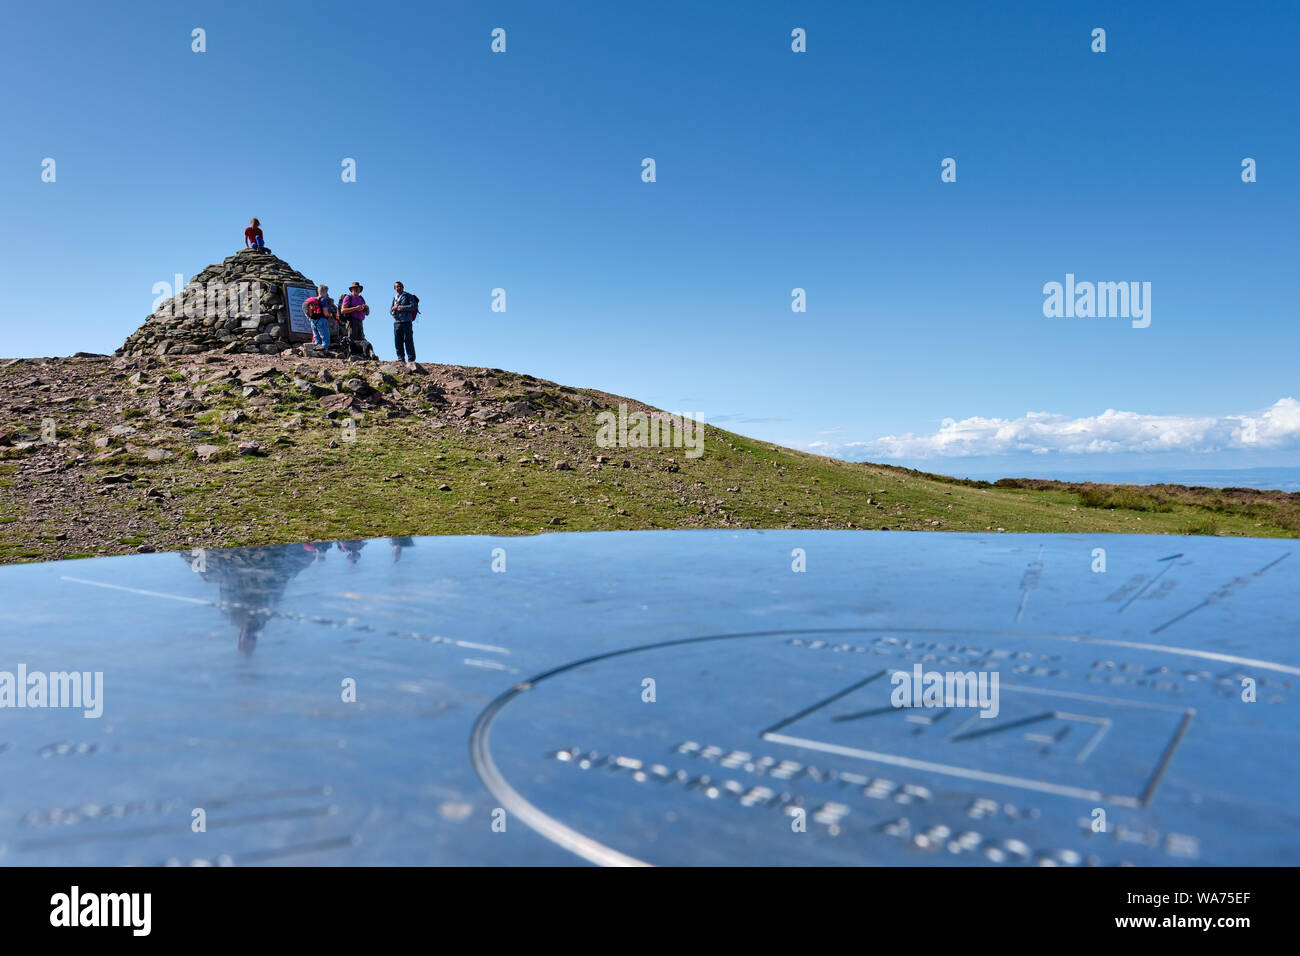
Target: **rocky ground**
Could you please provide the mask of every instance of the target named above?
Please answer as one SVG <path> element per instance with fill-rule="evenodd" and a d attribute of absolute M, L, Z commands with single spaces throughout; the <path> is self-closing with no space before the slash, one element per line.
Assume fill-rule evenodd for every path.
<path fill-rule="evenodd" d="M 226 528 L 198 535 L 174 522 L 165 504 L 175 498 L 176 471 L 243 458 L 283 458 L 303 434 L 326 427 L 332 434 L 319 443 L 328 450 L 367 436 L 375 422 L 416 416 L 435 429 L 462 436 L 493 422 L 528 431 L 562 411 L 596 408 L 596 398 L 550 383 L 497 370 L 305 357 L 311 348 L 272 356 L 99 357 L 9 360 L 0 365 L 4 387 L 0 402 L 0 456 L 8 463 L 4 483 L 12 512 L 3 520 L 37 532 L 18 546 L 46 557 L 120 552 L 136 538 L 136 552 L 227 544 Z M 154 502 L 163 507 L 131 507 Z"/>
<path fill-rule="evenodd" d="M 1029 484 L 997 487 L 875 465 L 844 463 L 769 445 L 709 427 L 703 457 L 688 458 L 681 448 L 601 448 L 595 443 L 596 413 L 626 402 L 632 410 L 648 408 L 634 401 L 495 369 L 306 357 L 301 350 L 273 355 L 182 355 L 0 360 L 0 562 L 315 540 L 440 533 L 534 533 L 550 530 L 718 527 L 888 528 L 904 530 L 1158 532 L 1296 536 L 1300 531 L 1300 495 Z"/>

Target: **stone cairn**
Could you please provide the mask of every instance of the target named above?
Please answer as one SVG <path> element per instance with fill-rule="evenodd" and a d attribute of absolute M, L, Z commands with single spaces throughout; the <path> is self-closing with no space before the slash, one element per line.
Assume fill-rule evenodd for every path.
<path fill-rule="evenodd" d="M 114 354 L 128 356 L 193 354 L 207 352 L 278 354 L 301 343 L 302 337 L 291 338 L 282 286 L 310 286 L 314 295 L 315 284 L 268 250 L 244 249 L 195 275 L 188 285 L 177 295 L 160 305 Z"/>

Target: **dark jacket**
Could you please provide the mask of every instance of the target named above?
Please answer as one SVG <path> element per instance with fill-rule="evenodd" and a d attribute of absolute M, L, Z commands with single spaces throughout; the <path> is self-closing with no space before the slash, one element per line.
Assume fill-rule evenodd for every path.
<path fill-rule="evenodd" d="M 396 322 L 411 322 L 414 318 L 414 304 L 412 294 L 403 291 L 402 295 L 394 295 L 390 310 Z"/>

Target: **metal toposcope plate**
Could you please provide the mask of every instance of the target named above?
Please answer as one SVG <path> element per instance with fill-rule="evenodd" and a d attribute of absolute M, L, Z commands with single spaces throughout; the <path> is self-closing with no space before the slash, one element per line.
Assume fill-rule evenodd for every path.
<path fill-rule="evenodd" d="M 371 540 L 65 562 L 0 568 L 0 681 L 8 673 L 102 672 L 102 717 L 71 708 L 0 707 L 0 864 L 724 864 L 939 865 L 1298 864 L 1300 815 L 1294 796 L 1300 759 L 1295 683 L 1300 674 L 1300 558 L 1294 541 L 1122 536 L 693 531 Z M 951 699 L 929 707 L 897 707 L 893 689 L 929 674 L 998 677 L 995 717 Z"/>

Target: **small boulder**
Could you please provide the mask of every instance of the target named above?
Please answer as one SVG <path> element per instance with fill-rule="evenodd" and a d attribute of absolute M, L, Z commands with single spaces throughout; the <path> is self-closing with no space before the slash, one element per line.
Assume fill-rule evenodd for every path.
<path fill-rule="evenodd" d="M 339 393 L 332 393 L 320 399 L 320 405 L 328 411 L 341 411 L 350 408 L 354 401 L 353 396 Z"/>

